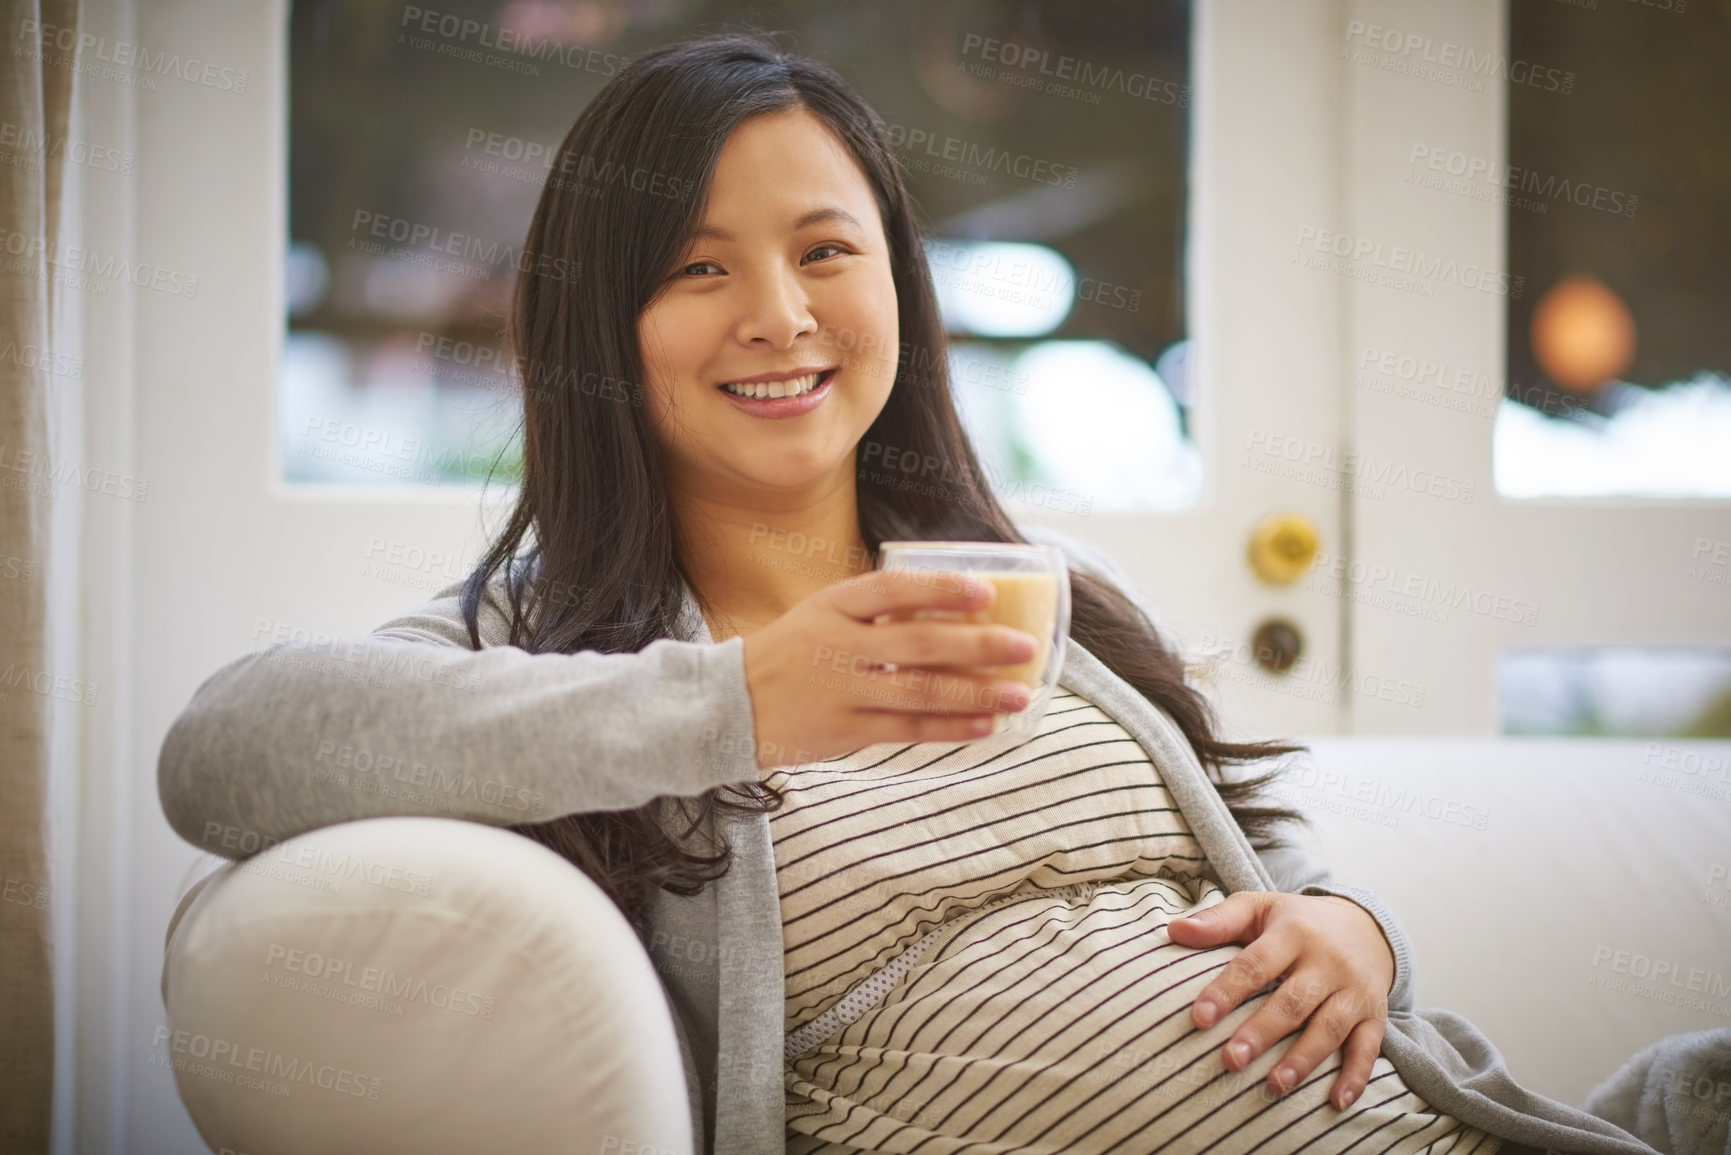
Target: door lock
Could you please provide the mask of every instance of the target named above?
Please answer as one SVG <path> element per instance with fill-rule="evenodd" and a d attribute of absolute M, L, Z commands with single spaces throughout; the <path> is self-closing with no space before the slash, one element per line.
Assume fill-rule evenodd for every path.
<path fill-rule="evenodd" d="M 1252 650 L 1255 661 L 1264 669 L 1275 674 L 1285 674 L 1303 653 L 1304 643 L 1302 632 L 1298 625 L 1284 618 L 1269 618 L 1259 624 L 1252 637 Z"/>

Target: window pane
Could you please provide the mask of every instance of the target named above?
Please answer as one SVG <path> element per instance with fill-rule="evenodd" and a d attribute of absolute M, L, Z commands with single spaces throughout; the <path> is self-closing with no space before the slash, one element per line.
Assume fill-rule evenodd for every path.
<path fill-rule="evenodd" d="M 1600 648 L 1512 650 L 1499 658 L 1499 693 L 1504 734 L 1707 738 L 1731 738 L 1731 650 L 1654 647 L 1606 647 Z"/>
<path fill-rule="evenodd" d="M 932 268 L 954 343 L 948 357 L 958 402 L 997 491 L 1009 505 L 1071 513 L 1193 504 L 1201 473 L 1188 431 L 1182 262 L 1186 207 L 1189 17 L 1188 0 L 892 2 L 854 5 L 696 0 L 681 4 L 583 0 L 450 0 L 430 26 L 406 9 L 299 0 L 291 16 L 289 315 L 278 407 L 285 478 L 297 482 L 470 484 L 519 476 L 517 388 L 501 340 L 518 252 L 554 150 L 579 112 L 626 58 L 694 33 L 752 26 L 788 33 L 789 48 L 833 63 L 882 115 L 931 237 Z"/>
<path fill-rule="evenodd" d="M 1508 165 L 1476 165 L 1464 157 L 1452 178 L 1507 201 L 1508 267 L 1524 276 L 1525 293 L 1508 299 L 1508 384 L 1495 426 L 1495 478 L 1499 492 L 1512 497 L 1619 495 L 1677 498 L 1731 495 L 1731 323 L 1731 67 L 1731 10 L 1721 3 L 1511 0 L 1508 79 Z"/>

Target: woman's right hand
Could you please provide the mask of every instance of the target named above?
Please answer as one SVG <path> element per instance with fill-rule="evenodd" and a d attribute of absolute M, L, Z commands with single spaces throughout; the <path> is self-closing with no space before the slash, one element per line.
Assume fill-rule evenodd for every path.
<path fill-rule="evenodd" d="M 751 699 L 760 770 L 830 757 L 882 742 L 966 741 L 991 733 L 994 712 L 1011 713 L 1025 708 L 1032 694 L 1028 684 L 953 668 L 1004 666 L 1029 661 L 1036 651 L 1030 634 L 1004 625 L 939 620 L 874 622 L 882 615 L 937 610 L 972 614 L 986 609 L 997 596 L 993 585 L 956 572 L 877 570 L 836 583 L 805 599 L 764 628 L 744 636 L 744 667 Z"/>

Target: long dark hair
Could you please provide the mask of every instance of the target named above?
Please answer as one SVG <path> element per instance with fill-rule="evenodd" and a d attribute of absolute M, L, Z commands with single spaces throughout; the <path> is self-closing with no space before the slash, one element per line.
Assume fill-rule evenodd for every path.
<path fill-rule="evenodd" d="M 823 120 L 852 151 L 873 189 L 890 250 L 902 343 L 897 376 L 886 404 L 855 450 L 858 525 L 874 560 L 881 541 L 907 538 L 1023 542 L 993 494 L 955 410 L 946 368 L 945 339 L 913 201 L 905 188 L 882 121 L 832 68 L 780 52 L 765 36 L 731 33 L 666 46 L 637 57 L 587 105 L 559 149 L 527 234 L 507 334 L 524 387 L 523 478 L 513 514 L 465 584 L 461 601 L 472 644 L 479 649 L 478 611 L 485 588 L 504 565 L 512 644 L 534 653 L 633 652 L 676 634 L 686 585 L 701 599 L 679 556 L 662 461 L 644 403 L 637 323 L 701 223 L 704 197 L 727 134 L 747 117 L 802 107 Z M 729 869 L 732 850 L 714 828 L 716 807 L 744 813 L 780 808 L 782 795 L 768 784 L 753 781 L 711 789 L 694 799 L 663 796 L 636 810 L 579 813 L 512 829 L 561 853 L 598 883 L 639 929 L 656 888 L 691 896 Z M 1255 800 L 1274 774 L 1227 782 L 1222 767 L 1297 752 L 1302 746 L 1221 742 L 1207 699 L 1185 681 L 1183 659 L 1163 645 L 1153 625 L 1112 586 L 1072 570 L 1072 637 L 1178 724 L 1253 846 L 1278 846 L 1277 825 L 1298 815 Z M 861 465 L 861 446 L 943 464 L 921 484 L 876 485 Z M 700 830 L 706 855 L 687 845 Z"/>

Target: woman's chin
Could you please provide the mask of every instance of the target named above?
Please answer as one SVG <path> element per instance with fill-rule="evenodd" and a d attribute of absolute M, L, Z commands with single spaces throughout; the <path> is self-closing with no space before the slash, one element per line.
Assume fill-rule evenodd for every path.
<path fill-rule="evenodd" d="M 762 460 L 742 464 L 736 475 L 760 490 L 791 494 L 814 493 L 831 486 L 838 472 L 852 470 L 853 453 L 850 446 L 840 457 L 833 454 L 779 449 L 773 451 L 778 459 L 775 468 L 766 471 Z"/>

